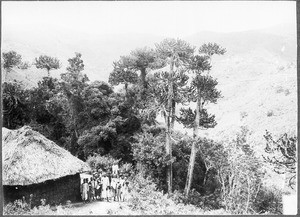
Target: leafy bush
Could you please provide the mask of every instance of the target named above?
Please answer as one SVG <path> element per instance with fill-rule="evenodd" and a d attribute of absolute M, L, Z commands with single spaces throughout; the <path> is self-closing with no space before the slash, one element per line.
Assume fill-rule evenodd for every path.
<path fill-rule="evenodd" d="M 218 169 L 218 178 L 221 185 L 221 193 L 222 203 L 226 209 L 234 214 L 246 214 L 255 213 L 254 207 L 256 196 L 260 189 L 261 184 L 264 171 L 261 168 L 261 163 L 259 159 L 255 157 L 254 153 L 247 141 L 247 136 L 249 132 L 246 127 L 242 127 L 241 133 L 238 133 L 236 139 L 227 143 L 225 146 L 226 157 Z"/>
<path fill-rule="evenodd" d="M 144 133 L 136 135 L 135 138 L 137 142 L 132 144 L 133 156 L 134 161 L 138 163 L 136 169 L 140 170 L 142 166 L 145 170 L 146 176 L 153 178 L 154 182 L 155 182 L 161 190 L 166 188 L 165 178 L 166 172 L 166 167 L 168 159 L 166 158 L 164 148 L 164 139 L 165 139 L 163 134 L 159 134 L 154 136 L 151 132 L 145 132 Z"/>
<path fill-rule="evenodd" d="M 246 112 L 242 112 L 240 113 L 241 119 L 243 119 L 248 116 L 248 113 Z"/>
<path fill-rule="evenodd" d="M 271 110 L 267 112 L 267 116 L 270 117 L 274 115 L 274 112 Z"/>
<path fill-rule="evenodd" d="M 282 198 L 283 192 L 279 189 L 278 189 L 274 186 L 270 186 L 272 187 L 263 187 L 259 192 L 254 203 L 255 211 L 260 214 L 262 213 L 275 214 L 282 214 L 283 205 L 282 204 Z"/>
<path fill-rule="evenodd" d="M 137 142 L 132 145 L 133 155 L 135 162 L 137 162 L 137 169 L 139 169 L 139 166 L 143 166 L 146 170 L 146 175 L 152 178 L 157 186 L 159 190 L 164 190 L 165 192 L 167 188 L 166 177 L 166 166 L 170 160 L 172 161 L 173 173 L 173 190 L 183 191 L 185 185 L 189 160 L 190 153 L 191 149 L 190 148 L 192 140 L 185 136 L 179 133 L 173 133 L 172 136 L 176 142 L 174 142 L 173 146 L 172 155 L 172 159 L 169 159 L 165 154 L 165 132 L 159 129 L 154 129 L 152 128 L 144 132 L 135 136 Z M 203 184 L 205 172 L 205 167 L 201 153 L 199 152 L 196 156 L 192 186 L 196 191 L 203 193 Z"/>
<path fill-rule="evenodd" d="M 3 213 L 6 215 L 22 215 L 29 214 L 30 210 L 30 206 L 25 202 L 24 202 L 21 200 L 17 200 L 12 203 L 9 203 L 4 206 Z"/>
<path fill-rule="evenodd" d="M 285 89 L 284 92 L 285 96 L 289 95 L 290 93 L 289 89 Z"/>
<path fill-rule="evenodd" d="M 191 204 L 204 210 L 205 211 L 214 210 L 222 208 L 221 203 L 220 191 L 216 191 L 213 193 L 205 195 L 202 195 L 193 189 L 189 192 L 188 198 L 184 193 L 178 191 L 174 191 L 170 196 L 173 201 L 178 204 L 182 203 L 185 204 Z"/>
<path fill-rule="evenodd" d="M 277 86 L 276 89 L 276 93 L 280 93 L 284 91 L 283 87 L 281 86 Z"/>
<path fill-rule="evenodd" d="M 285 67 L 283 66 L 278 66 L 277 69 L 279 71 L 281 71 L 285 69 Z"/>
<path fill-rule="evenodd" d="M 131 174 L 133 171 L 133 167 L 131 163 L 124 163 L 126 164 L 122 164 L 119 169 L 120 173 L 124 173 L 123 174 L 125 173 L 131 175 Z"/>
<path fill-rule="evenodd" d="M 285 96 L 289 95 L 290 93 L 289 89 L 285 89 L 281 86 L 277 86 L 276 89 L 276 93 L 280 93 L 284 92 Z"/>
<path fill-rule="evenodd" d="M 191 146 L 193 139 L 184 136 L 179 134 L 173 137 L 178 140 L 173 147 L 173 156 L 177 159 L 173 164 L 173 190 L 183 191 L 185 187 L 188 167 L 191 150 Z M 205 177 L 207 173 L 207 169 L 205 165 L 204 158 L 205 158 L 201 151 L 197 151 L 195 159 L 194 170 L 193 178 L 191 188 L 202 194 L 206 194 L 206 190 L 204 185 Z M 205 140 L 201 140 L 202 143 Z"/>
<path fill-rule="evenodd" d="M 18 67 L 20 69 L 24 70 L 30 68 L 31 66 L 29 62 L 23 62 L 19 64 Z"/>
<path fill-rule="evenodd" d="M 13 82 L 4 82 L 2 88 L 3 86 L 3 127 L 5 127 L 9 129 L 15 129 L 22 126 L 30 121 L 30 110 L 27 105 L 26 101 L 29 97 L 28 91 L 24 89 L 24 85 L 20 82 L 15 81 Z"/>
<path fill-rule="evenodd" d="M 176 203 L 170 198 L 169 198 L 167 194 L 163 194 L 162 192 L 157 190 L 157 186 L 149 176 L 145 176 L 145 169 L 142 168 L 141 171 L 131 178 L 131 196 L 128 201 L 127 205 L 121 205 L 119 209 L 114 211 L 110 211 L 110 214 L 124 214 L 124 210 L 126 210 L 126 206 L 128 206 L 131 214 L 146 215 L 159 215 L 182 214 L 203 214 L 203 210 L 191 205 L 185 205 L 182 203 Z"/>
<path fill-rule="evenodd" d="M 10 51 L 8 52 L 3 52 L 2 55 L 3 61 L 3 65 L 4 69 L 10 70 L 13 67 L 18 66 L 21 62 L 22 58 L 21 55 L 14 51 Z"/>
<path fill-rule="evenodd" d="M 106 171 L 110 171 L 112 167 L 113 164 L 118 163 L 119 163 L 120 159 L 114 159 L 112 156 L 108 155 L 103 156 L 95 154 L 95 155 L 88 157 L 87 161 L 86 161 L 90 166 L 93 170 L 98 170 L 100 169 Z"/>
<path fill-rule="evenodd" d="M 63 208 L 62 206 L 58 206 L 54 208 L 54 209 L 49 206 L 51 205 L 45 205 L 45 203 L 42 203 L 43 205 L 36 207 L 35 207 L 31 209 L 29 203 L 28 205 L 25 201 L 19 200 L 17 200 L 12 203 L 9 203 L 4 206 L 3 213 L 5 215 L 67 215 L 71 213 L 69 209 L 67 208 Z"/>
<path fill-rule="evenodd" d="M 294 189 L 296 185 L 296 165 L 298 160 L 297 157 L 297 136 L 293 135 L 289 135 L 285 132 L 281 137 L 275 139 L 270 132 L 266 131 L 264 137 L 266 140 L 265 154 L 262 156 L 266 162 L 272 166 L 274 171 L 279 174 L 285 174 L 288 179 L 288 186 Z"/>

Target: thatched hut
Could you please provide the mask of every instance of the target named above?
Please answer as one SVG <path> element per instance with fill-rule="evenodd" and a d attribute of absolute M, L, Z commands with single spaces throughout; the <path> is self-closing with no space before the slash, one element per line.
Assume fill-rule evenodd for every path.
<path fill-rule="evenodd" d="M 24 197 L 28 203 L 31 193 L 32 195 L 31 204 L 35 206 L 41 204 L 41 199 L 46 199 L 46 203 L 53 205 L 63 203 L 68 200 L 75 201 L 80 200 L 80 173 L 90 171 L 90 167 L 84 162 L 80 160 L 64 149 L 60 147 L 39 133 L 33 130 L 29 127 L 25 126 L 17 130 L 9 130 L 2 127 L 2 170 L 4 197 L 5 203 Z"/>

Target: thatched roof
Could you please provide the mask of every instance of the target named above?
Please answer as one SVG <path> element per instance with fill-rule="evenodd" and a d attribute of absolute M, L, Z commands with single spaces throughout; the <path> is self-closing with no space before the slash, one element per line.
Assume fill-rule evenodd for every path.
<path fill-rule="evenodd" d="M 90 171 L 88 164 L 80 160 L 64 149 L 60 147 L 39 133 L 33 130 L 29 127 L 25 126 L 17 130 L 9 130 L 2 127 L 2 169 L 3 185 L 27 185 L 39 183 L 49 180 L 56 179 L 65 176 L 83 172 L 86 171 Z"/>

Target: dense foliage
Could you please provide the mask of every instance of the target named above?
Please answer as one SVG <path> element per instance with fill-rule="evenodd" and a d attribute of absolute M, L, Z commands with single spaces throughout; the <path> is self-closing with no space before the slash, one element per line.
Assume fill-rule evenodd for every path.
<path fill-rule="evenodd" d="M 21 55 L 14 51 L 11 51 L 7 52 L 3 52 L 2 54 L 3 64 L 3 68 L 9 70 L 13 67 L 20 65 L 22 63 L 22 59 Z"/>
<path fill-rule="evenodd" d="M 50 205 L 46 205 L 44 200 L 42 198 L 42 205 L 35 207 L 31 208 L 31 204 L 23 200 L 17 200 L 13 203 L 9 203 L 4 206 L 3 209 L 3 214 L 6 215 L 70 215 L 71 213 L 68 207 L 62 207 L 61 205 L 54 207 L 50 207 Z"/>
<path fill-rule="evenodd" d="M 61 65 L 58 59 L 56 58 L 44 55 L 42 55 L 38 57 L 40 58 L 36 58 L 35 61 L 34 65 L 39 69 L 46 69 L 48 73 L 49 78 L 50 76 L 50 70 L 55 69 L 59 69 Z"/>
<path fill-rule="evenodd" d="M 285 174 L 288 178 L 288 184 L 291 188 L 295 189 L 296 185 L 296 176 L 297 152 L 296 154 L 297 146 L 297 137 L 294 135 L 289 135 L 286 133 L 279 138 L 275 140 L 270 132 L 266 131 L 266 133 L 264 136 L 266 140 L 265 154 L 263 156 L 264 160 L 273 166 L 274 171 L 279 174 Z"/>
<path fill-rule="evenodd" d="M 215 127 L 217 123 L 214 114 L 210 114 L 205 106 L 209 103 L 217 103 L 222 93 L 217 89 L 218 81 L 210 75 L 212 55 L 226 53 L 225 49 L 216 44 L 210 43 L 202 45 L 195 54 L 195 48 L 181 39 L 166 39 L 157 45 L 155 49 L 147 48 L 137 49 L 113 63 L 113 70 L 109 77 L 109 83 L 102 81 L 90 81 L 84 72 L 85 66 L 81 53 L 75 53 L 74 57 L 68 59 L 68 65 L 59 79 L 48 76 L 39 81 L 36 87 L 28 89 L 16 81 L 3 83 L 3 126 L 10 129 L 16 129 L 25 125 L 29 125 L 79 158 L 88 162 L 94 170 L 107 170 L 115 163 L 120 163 L 122 171 L 130 175 L 133 182 L 130 208 L 141 214 L 185 214 L 197 211 L 194 207 L 187 207 L 183 204 L 192 204 L 203 209 L 221 209 L 234 214 L 251 214 L 268 212 L 281 213 L 280 206 L 275 207 L 274 204 L 280 204 L 280 191 L 270 189 L 263 184 L 265 169 L 261 160 L 255 154 L 247 139 L 248 131 L 244 126 L 234 140 L 218 142 L 201 137 L 201 130 Z M 264 159 L 275 166 L 274 169 L 284 169 L 294 176 L 296 161 L 296 138 L 285 135 L 275 142 L 271 134 L 266 134 L 267 144 L 266 150 L 270 156 Z M 36 59 L 36 66 L 50 70 L 60 67 L 59 60 L 44 56 Z M 5 62 L 4 68 L 12 68 L 20 63 L 21 57 L 15 52 L 9 52 L 4 54 Z M 173 129 L 176 122 L 193 129 L 193 136 L 182 135 Z M 156 120 L 160 114 L 163 118 L 162 124 Z M 121 90 L 115 91 L 114 86 L 121 86 Z M 178 110 L 179 104 L 181 108 L 178 115 Z M 15 204 L 11 209 L 19 206 Z"/>

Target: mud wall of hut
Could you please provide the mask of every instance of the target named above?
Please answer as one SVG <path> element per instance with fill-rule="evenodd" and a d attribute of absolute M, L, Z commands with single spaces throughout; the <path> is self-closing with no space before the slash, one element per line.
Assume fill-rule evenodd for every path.
<path fill-rule="evenodd" d="M 66 201 L 69 200 L 73 202 L 81 200 L 80 189 L 80 177 L 79 173 L 78 174 L 66 176 L 55 180 L 49 180 L 42 183 L 29 185 L 25 186 L 3 186 L 4 200 L 5 203 L 12 202 L 18 199 L 20 199 L 24 196 L 27 203 L 29 203 L 30 194 L 33 194 L 31 205 L 31 207 L 41 205 L 41 199 L 46 199 L 46 204 L 54 205 L 65 204 Z"/>

